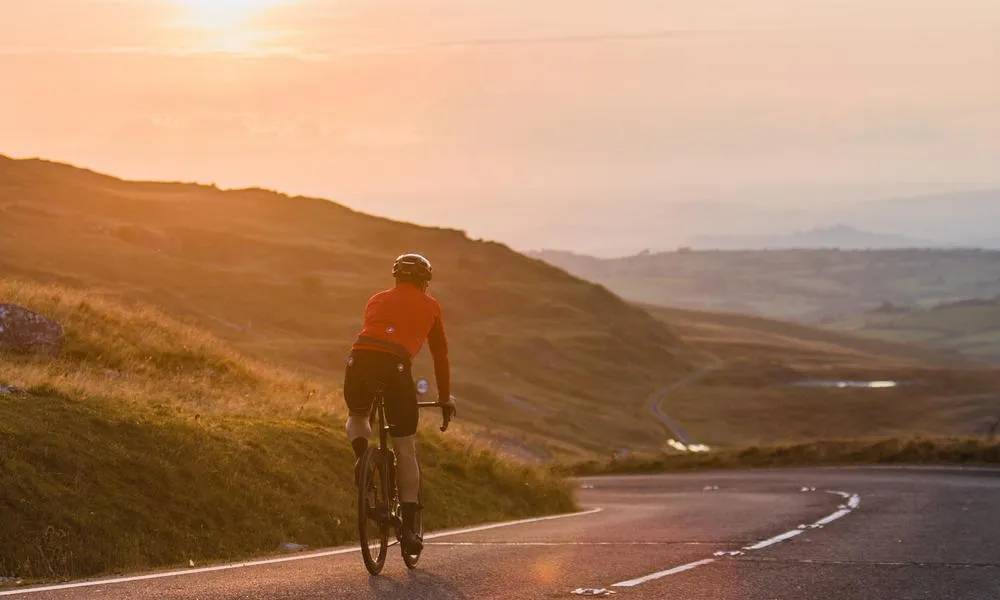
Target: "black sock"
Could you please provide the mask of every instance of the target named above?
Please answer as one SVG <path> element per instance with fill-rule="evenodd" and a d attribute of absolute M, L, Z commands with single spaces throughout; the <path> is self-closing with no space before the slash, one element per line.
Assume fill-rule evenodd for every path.
<path fill-rule="evenodd" d="M 368 442 L 367 438 L 357 438 L 353 440 L 352 439 L 351 444 L 357 458 L 360 459 L 364 454 L 368 447 Z"/>
<path fill-rule="evenodd" d="M 417 503 L 401 503 L 402 521 L 403 527 L 412 532 L 414 529 L 415 514 L 417 509 Z"/>

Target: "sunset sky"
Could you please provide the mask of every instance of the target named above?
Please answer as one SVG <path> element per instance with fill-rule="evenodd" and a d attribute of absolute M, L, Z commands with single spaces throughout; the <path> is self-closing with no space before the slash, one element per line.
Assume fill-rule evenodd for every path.
<path fill-rule="evenodd" d="M 994 0 L 621 0 L 0 0 L 0 153 L 17 157 L 42 156 L 133 178 L 215 182 L 225 187 L 256 185 L 335 199 L 362 210 L 425 223 L 455 226 L 521 246 L 538 247 L 563 224 L 581 236 L 600 235 L 599 224 L 640 218 L 663 202 L 715 199 L 781 203 L 816 203 L 1000 184 L 1000 5 Z"/>

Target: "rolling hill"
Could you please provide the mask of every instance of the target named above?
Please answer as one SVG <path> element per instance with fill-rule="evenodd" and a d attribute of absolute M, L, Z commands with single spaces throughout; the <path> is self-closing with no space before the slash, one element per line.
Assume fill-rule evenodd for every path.
<path fill-rule="evenodd" d="M 178 183 L 130 182 L 52 162 L 0 158 L 0 273 L 86 289 L 120 301 L 149 303 L 212 332 L 249 355 L 337 384 L 368 295 L 392 283 L 388 272 L 392 258 L 404 251 L 424 251 L 434 262 L 437 275 L 431 291 L 441 300 L 452 343 L 456 394 L 462 401 L 462 416 L 489 429 L 483 432 L 540 457 L 600 450 L 619 443 L 659 444 L 663 432 L 642 415 L 643 401 L 651 391 L 690 372 L 683 345 L 664 325 L 600 287 L 495 243 L 473 240 L 460 231 L 420 227 L 365 215 L 325 200 L 284 195 L 260 189 L 225 191 L 209 186 Z M 418 374 L 430 374 L 426 352 L 417 365 Z"/>
<path fill-rule="evenodd" d="M 965 355 L 1000 364 L 1000 297 L 989 299 L 972 299 L 946 303 L 926 309 L 908 309 L 899 306 L 896 310 L 879 310 L 831 324 L 832 327 L 863 336 L 922 345 L 961 353 Z"/>
<path fill-rule="evenodd" d="M 794 250 L 682 251 L 646 254 L 615 259 L 600 259 L 555 251 L 543 251 L 530 254 L 578 276 L 601 284 L 627 299 L 657 305 L 741 313 L 783 320 L 819 323 L 837 321 L 869 311 L 887 302 L 900 306 L 927 307 L 972 297 L 992 297 L 1000 292 L 1000 252 L 972 249 L 843 251 L 834 249 Z"/>
<path fill-rule="evenodd" d="M 119 301 L 153 303 L 171 315 L 208 330 L 243 352 L 336 387 L 367 296 L 388 283 L 388 262 L 401 251 L 423 250 L 435 261 L 437 276 L 432 291 L 443 303 L 453 344 L 457 392 L 462 402 L 462 418 L 476 425 L 475 436 L 508 452 L 540 459 L 569 458 L 622 447 L 659 449 L 665 432 L 647 413 L 646 402 L 653 393 L 692 374 L 709 362 L 706 352 L 722 355 L 727 368 L 670 398 L 669 405 L 688 406 L 672 415 L 716 444 L 733 446 L 764 438 L 798 439 L 829 435 L 865 435 L 921 429 L 927 424 L 906 416 L 910 406 L 919 406 L 926 418 L 966 429 L 969 419 L 952 415 L 955 397 L 971 398 L 976 416 L 996 373 L 971 366 L 951 354 L 867 340 L 785 323 L 709 313 L 660 310 L 629 304 L 608 290 L 495 243 L 473 240 L 458 231 L 420 227 L 364 215 L 329 201 L 287 196 L 264 190 L 225 191 L 193 184 L 130 182 L 50 162 L 0 160 L 0 211 L 7 225 L 0 236 L 0 267 L 5 274 L 87 289 Z M 805 273 L 811 261 L 847 261 L 847 276 L 859 270 L 854 253 L 674 253 L 640 257 L 652 270 L 637 272 L 650 277 L 675 261 L 694 260 L 670 277 L 681 287 L 704 281 L 698 263 L 740 273 L 741 280 L 779 292 L 769 261 L 778 256 Z M 932 383 L 916 389 L 890 391 L 869 408 L 884 416 L 876 418 L 829 417 L 830 404 L 812 402 L 818 392 L 789 387 L 794 380 L 814 374 L 835 377 L 921 377 Z M 417 374 L 430 374 L 426 354 L 418 362 Z M 605 269 L 615 261 L 581 260 Z M 805 419 L 799 402 L 811 402 Z M 858 253 L 866 262 L 884 257 Z M 857 395 L 857 402 L 870 403 L 870 395 Z M 742 269 L 725 259 L 743 259 Z"/>

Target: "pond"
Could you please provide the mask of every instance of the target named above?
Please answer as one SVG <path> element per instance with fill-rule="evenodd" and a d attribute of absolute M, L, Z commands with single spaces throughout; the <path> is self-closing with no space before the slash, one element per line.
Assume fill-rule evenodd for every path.
<path fill-rule="evenodd" d="M 874 389 L 883 389 L 894 388 L 906 385 L 911 385 L 915 382 L 905 381 L 882 380 L 870 381 L 832 380 L 806 380 L 793 383 L 792 385 L 796 387 L 819 388 L 851 388 Z"/>

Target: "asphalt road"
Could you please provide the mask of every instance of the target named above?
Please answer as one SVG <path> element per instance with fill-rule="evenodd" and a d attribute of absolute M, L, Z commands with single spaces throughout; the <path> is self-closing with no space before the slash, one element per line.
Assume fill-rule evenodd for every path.
<path fill-rule="evenodd" d="M 583 479 L 580 500 L 591 512 L 567 517 L 430 538 L 418 571 L 408 572 L 394 551 L 382 577 L 368 577 L 358 552 L 350 549 L 285 562 L 32 593 L 13 597 L 37 599 L 95 598 L 256 599 L 450 599 L 571 598 L 578 588 L 603 588 L 628 599 L 911 599 L 1000 599 L 1000 471 L 919 469 L 816 469 Z"/>

